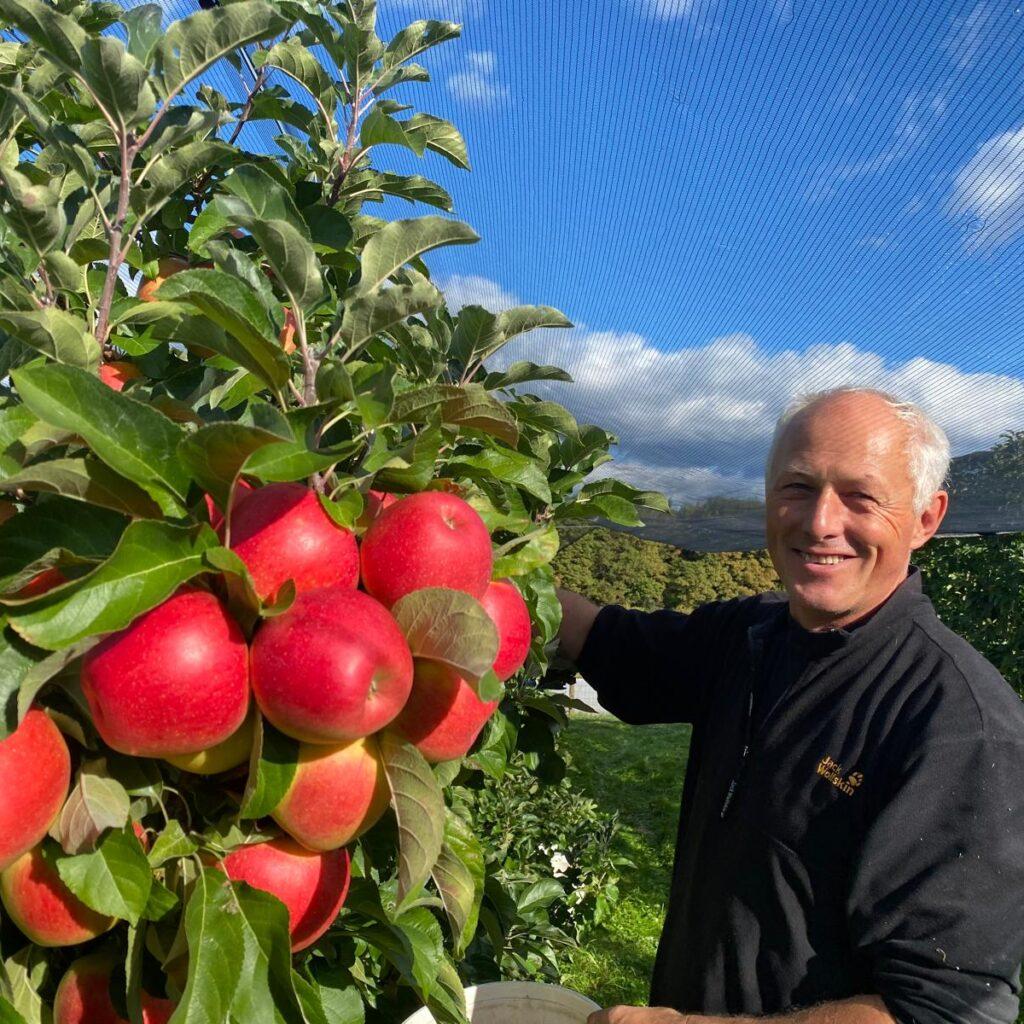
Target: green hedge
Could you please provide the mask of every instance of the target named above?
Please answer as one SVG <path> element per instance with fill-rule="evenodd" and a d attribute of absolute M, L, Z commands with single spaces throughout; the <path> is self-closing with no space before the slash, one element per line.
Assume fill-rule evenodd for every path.
<path fill-rule="evenodd" d="M 667 607 L 687 611 L 705 602 L 779 589 L 780 583 L 766 551 L 697 553 L 614 530 L 594 529 L 569 539 L 552 564 L 562 585 L 601 603 L 613 603 L 646 610 Z M 926 589 L 941 619 L 988 658 L 1018 690 L 1024 695 L 1024 533 L 997 536 L 936 539 L 914 555 L 913 562 L 922 568 Z"/>

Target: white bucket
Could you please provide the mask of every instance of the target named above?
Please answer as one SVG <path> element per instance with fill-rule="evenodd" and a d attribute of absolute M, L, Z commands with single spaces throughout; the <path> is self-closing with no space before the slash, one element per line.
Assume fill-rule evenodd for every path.
<path fill-rule="evenodd" d="M 467 1017 L 474 1024 L 584 1024 L 589 1014 L 601 1008 L 596 1003 L 576 992 L 559 986 L 529 982 L 497 982 L 466 988 Z M 434 1018 L 425 1006 L 408 1018 L 403 1024 L 435 1024 Z"/>

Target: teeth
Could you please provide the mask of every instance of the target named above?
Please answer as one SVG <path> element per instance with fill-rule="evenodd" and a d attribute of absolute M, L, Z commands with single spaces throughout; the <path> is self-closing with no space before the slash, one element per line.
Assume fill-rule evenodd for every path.
<path fill-rule="evenodd" d="M 816 564 L 838 564 L 843 561 L 843 556 L 814 556 L 801 552 L 804 563 L 808 562 Z"/>

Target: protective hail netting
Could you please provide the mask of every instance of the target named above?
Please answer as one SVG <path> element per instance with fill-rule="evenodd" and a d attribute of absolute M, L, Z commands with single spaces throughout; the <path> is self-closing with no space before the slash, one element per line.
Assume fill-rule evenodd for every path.
<path fill-rule="evenodd" d="M 946 429 L 952 442 L 951 503 L 944 534 L 1024 530 L 1024 277 L 1024 95 L 1020 83 L 1024 13 L 994 0 L 869 5 L 849 0 L 561 0 L 555 4 L 481 0 L 380 0 L 378 32 L 384 40 L 413 18 L 447 18 L 463 24 L 462 38 L 430 52 L 427 109 L 460 125 L 469 146 L 472 173 L 392 147 L 393 170 L 430 176 L 451 192 L 455 213 L 481 233 L 479 245 L 444 249 L 427 262 L 452 306 L 545 303 L 563 310 L 577 326 L 570 332 L 535 332 L 500 354 L 502 365 L 523 358 L 564 367 L 575 383 L 541 382 L 534 391 L 567 404 L 580 421 L 603 425 L 619 437 L 616 460 L 602 469 L 669 496 L 673 512 L 653 515 L 643 535 L 706 551 L 762 546 L 763 464 L 775 418 L 793 395 L 841 384 L 870 384 L 919 403 Z M 222 61 L 206 82 L 240 104 L 256 77 L 251 57 L 243 53 L 236 68 Z M 264 121 L 246 126 L 242 138 L 252 149 L 273 152 L 288 127 Z M 304 93 L 275 71 L 266 83 L 301 101 Z M 168 20 L 197 10 L 192 0 L 166 0 Z M 382 217 L 408 216 L 398 199 L 382 204 Z"/>

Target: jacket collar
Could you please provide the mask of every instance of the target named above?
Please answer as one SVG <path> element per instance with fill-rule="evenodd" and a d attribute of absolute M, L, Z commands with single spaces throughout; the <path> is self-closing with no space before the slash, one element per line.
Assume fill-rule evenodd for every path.
<path fill-rule="evenodd" d="M 793 642 L 814 655 L 828 653 L 839 648 L 855 644 L 869 643 L 894 629 L 901 623 L 931 609 L 931 602 L 923 592 L 921 572 L 917 566 L 911 565 L 906 578 L 889 597 L 865 620 L 850 627 L 841 627 L 822 632 L 812 632 L 803 628 L 790 615 L 788 598 L 783 594 L 778 594 L 778 600 L 770 604 L 761 620 L 750 627 L 748 634 L 751 641 L 762 641 L 785 629 Z"/>

